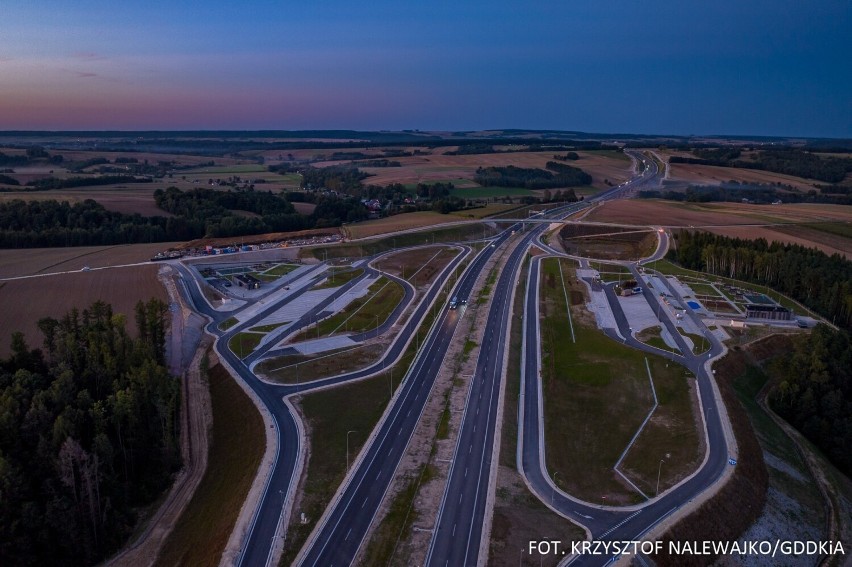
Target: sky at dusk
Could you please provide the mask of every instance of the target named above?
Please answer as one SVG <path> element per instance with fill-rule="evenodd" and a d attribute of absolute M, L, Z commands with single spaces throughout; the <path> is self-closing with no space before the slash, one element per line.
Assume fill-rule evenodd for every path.
<path fill-rule="evenodd" d="M 4 0 L 0 6 L 0 130 L 205 129 L 256 129 L 467 130 L 509 128 L 578 130 L 590 132 L 667 134 L 720 134 L 852 137 L 852 3 L 847 0 L 717 0 L 712 2 L 647 0 L 498 1 L 315 1 L 125 0 Z"/>

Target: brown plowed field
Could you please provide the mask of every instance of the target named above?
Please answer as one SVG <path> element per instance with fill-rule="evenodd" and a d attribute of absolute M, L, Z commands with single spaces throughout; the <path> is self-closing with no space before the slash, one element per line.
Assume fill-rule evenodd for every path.
<path fill-rule="evenodd" d="M 677 163 L 669 165 L 669 178 L 673 181 L 681 181 L 701 185 L 716 185 L 733 180 L 743 183 L 766 184 L 772 184 L 779 183 L 792 186 L 798 189 L 806 191 L 814 188 L 814 184 L 822 182 L 773 172 L 740 168 L 733 168 L 694 164 L 686 164 Z"/>
<path fill-rule="evenodd" d="M 0 278 L 7 278 L 49 273 L 81 270 L 85 265 L 93 268 L 129 264 L 147 261 L 159 251 L 163 251 L 183 243 L 153 243 L 147 244 L 83 247 L 16 249 L 0 249 Z"/>
<path fill-rule="evenodd" d="M 848 257 L 852 256 L 852 242 L 847 238 L 792 224 L 798 223 L 828 221 L 837 222 L 852 222 L 852 208 L 838 205 L 787 204 L 778 206 L 731 203 L 710 203 L 706 204 L 684 203 L 650 200 L 617 200 L 608 202 L 594 210 L 585 220 L 642 225 L 652 222 L 656 225 L 675 227 L 700 227 L 717 234 L 750 239 L 763 238 L 768 240 L 819 248 L 828 254 L 839 253 Z"/>
<path fill-rule="evenodd" d="M 114 312 L 127 315 L 127 330 L 135 334 L 134 307 L 137 302 L 156 297 L 168 303 L 168 294 L 157 278 L 159 265 L 141 266 L 56 275 L 0 282 L 0 357 L 8 356 L 11 336 L 14 331 L 23 331 L 30 348 L 41 347 L 42 337 L 37 327 L 37 321 L 44 317 L 60 318 L 74 306 L 81 310 L 99 299 L 111 304 Z"/>
<path fill-rule="evenodd" d="M 87 199 L 94 199 L 108 210 L 128 214 L 138 213 L 143 216 L 158 216 L 169 217 L 173 215 L 157 207 L 154 200 L 153 193 L 155 189 L 165 187 L 165 185 L 154 183 L 128 184 L 86 187 L 77 189 L 66 189 L 51 191 L 27 191 L 0 193 L 0 201 L 8 201 L 18 199 L 29 201 L 40 201 L 47 200 L 66 201 L 72 204 L 81 202 Z"/>
<path fill-rule="evenodd" d="M 554 151 L 548 152 L 513 152 L 467 155 L 447 155 L 436 153 L 430 155 L 395 158 L 390 159 L 401 162 L 402 167 L 370 168 L 362 168 L 373 176 L 365 182 L 377 185 L 388 185 L 392 183 L 411 183 L 465 179 L 472 180 L 478 167 L 505 166 L 511 165 L 527 168 L 544 168 L 546 163 L 553 160 Z M 603 188 L 605 178 L 615 185 L 629 178 L 632 162 L 601 153 L 587 152 L 576 152 L 581 156 L 579 160 L 564 163 L 583 169 L 592 176 L 594 186 Z M 317 162 L 317 167 L 345 162 Z M 447 151 L 452 148 L 440 148 Z M 471 181 L 471 186 L 477 186 Z"/>

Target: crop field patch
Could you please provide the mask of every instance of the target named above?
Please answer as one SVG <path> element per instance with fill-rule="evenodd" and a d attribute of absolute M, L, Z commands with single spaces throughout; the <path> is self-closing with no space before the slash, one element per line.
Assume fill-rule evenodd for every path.
<path fill-rule="evenodd" d="M 367 238 L 389 233 L 432 226 L 450 222 L 458 222 L 458 217 L 427 211 L 418 211 L 420 212 L 409 213 L 349 224 L 344 227 L 350 238 L 355 239 Z"/>
<path fill-rule="evenodd" d="M 8 201 L 18 199 L 26 201 L 43 201 L 47 200 L 66 201 L 72 204 L 83 202 L 87 199 L 93 199 L 108 210 L 128 214 L 139 214 L 143 216 L 155 216 L 170 217 L 174 215 L 156 207 L 153 194 L 155 190 L 165 186 L 155 183 L 120 184 L 43 191 L 21 190 L 5 193 L 0 193 L 0 201 Z"/>
<path fill-rule="evenodd" d="M 637 231 L 627 228 L 572 223 L 568 223 L 558 232 L 563 247 L 568 254 L 612 260 L 636 259 L 649 256 L 654 252 L 658 241 L 656 230 Z"/>
<path fill-rule="evenodd" d="M 157 278 L 159 265 L 142 266 L 66 274 L 1 282 L 0 295 L 0 356 L 8 356 L 11 336 L 14 331 L 22 331 L 31 348 L 41 347 L 43 338 L 37 327 L 37 321 L 44 317 L 60 317 L 75 307 L 81 310 L 88 307 L 95 301 L 102 300 L 112 305 L 114 313 L 122 313 L 127 317 L 129 333 L 135 333 L 134 314 L 135 304 L 141 300 L 146 301 L 154 296 L 168 303 L 169 299 L 164 288 Z"/>
<path fill-rule="evenodd" d="M 555 152 L 505 152 L 465 155 L 446 155 L 455 148 L 448 147 L 434 149 L 431 154 L 407 157 L 391 158 L 400 162 L 401 167 L 363 168 L 373 175 L 367 181 L 372 184 L 385 186 L 394 183 L 400 183 L 411 186 L 421 183 L 436 182 L 452 182 L 461 188 L 460 180 L 468 180 L 474 186 L 473 179 L 477 168 L 484 167 L 513 165 L 517 167 L 543 169 L 548 161 L 552 161 Z M 592 185 L 600 189 L 608 186 L 606 182 L 616 185 L 629 178 L 632 164 L 624 155 L 614 156 L 613 152 L 601 151 L 578 151 L 580 159 L 570 163 L 592 175 Z M 343 162 L 328 162 L 315 165 L 332 165 Z"/>
<path fill-rule="evenodd" d="M 55 248 L 11 249 L 0 249 L 0 278 L 8 278 L 71 271 L 78 271 L 87 266 L 94 268 L 146 262 L 158 252 L 166 250 L 180 243 L 155 243 L 149 244 Z"/>

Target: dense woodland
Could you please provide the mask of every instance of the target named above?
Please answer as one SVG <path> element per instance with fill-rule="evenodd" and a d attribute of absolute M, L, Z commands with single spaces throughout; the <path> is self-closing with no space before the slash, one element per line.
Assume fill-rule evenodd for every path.
<path fill-rule="evenodd" d="M 20 333 L 13 335 L 11 357 L 0 361 L 0 565 L 91 565 L 101 561 L 121 547 L 134 529 L 138 508 L 152 503 L 167 488 L 180 464 L 178 417 L 180 387 L 177 379 L 168 375 L 165 365 L 164 348 L 168 309 L 165 303 L 155 299 L 136 305 L 137 340 L 130 338 L 125 327 L 125 316 L 113 313 L 110 306 L 99 301 L 80 313 L 76 309 L 58 319 L 48 318 L 38 321 L 44 336 L 43 349 L 30 350 Z"/>
<path fill-rule="evenodd" d="M 852 341 L 848 332 L 843 331 L 837 332 L 824 325 L 820 325 L 806 337 L 801 337 L 796 343 L 793 351 L 773 361 L 769 371 L 778 381 L 769 399 L 774 410 L 794 426 L 823 451 L 836 466 L 848 476 L 852 477 Z"/>
<path fill-rule="evenodd" d="M 677 250 L 669 253 L 684 267 L 769 286 L 797 300 L 842 328 L 836 331 L 821 324 L 807 338 L 801 338 L 794 351 L 773 362 L 771 373 L 780 381 L 770 397 L 775 410 L 824 451 L 833 462 L 848 475 L 852 475 L 852 342 L 848 331 L 852 328 L 852 263 L 837 254 L 829 256 L 818 250 L 795 245 L 769 244 L 763 239 L 751 240 L 734 239 L 702 232 L 676 232 Z"/>
<path fill-rule="evenodd" d="M 756 152 L 753 159 L 741 159 L 741 150 L 734 148 L 721 148 L 719 149 L 696 149 L 692 151 L 697 158 L 674 156 L 669 157 L 669 163 L 688 163 L 763 170 L 833 183 L 840 183 L 852 170 L 852 158 L 822 157 L 817 154 L 796 149 L 781 149 L 763 150 Z"/>
<path fill-rule="evenodd" d="M 682 191 L 672 191 L 642 190 L 636 195 L 640 198 L 655 198 L 683 202 L 740 202 L 747 200 L 752 203 L 765 204 L 781 201 L 783 203 L 818 203 L 848 205 L 852 205 L 852 187 L 838 186 L 827 186 L 821 187 L 819 192 L 815 189 L 804 192 L 789 186 L 783 186 L 760 184 L 742 184 L 735 181 L 731 181 L 719 186 L 690 186 Z"/>
<path fill-rule="evenodd" d="M 169 241 L 193 238 L 196 233 L 181 218 L 145 217 L 109 211 L 93 200 L 72 204 L 53 200 L 37 201 L 14 200 L 0 203 L 0 248 L 56 247 L 71 246 L 104 245 Z"/>
<path fill-rule="evenodd" d="M 530 189 L 543 189 L 589 185 L 592 181 L 592 177 L 581 169 L 562 163 L 550 160 L 545 167 L 556 172 L 534 168 L 522 168 L 513 166 L 478 168 L 474 180 L 482 186 L 513 187 L 518 187 Z"/>
<path fill-rule="evenodd" d="M 309 199 L 317 205 L 311 215 L 298 214 L 290 201 L 272 193 L 252 190 L 218 191 L 206 188 L 184 191 L 172 187 L 154 192 L 157 206 L 173 215 L 168 217 L 132 215 L 107 210 L 93 199 L 73 204 L 51 200 L 39 201 L 14 200 L 0 203 L 0 248 L 53 247 L 183 241 L 203 237 L 225 237 L 329 227 L 367 218 L 368 212 L 356 198 L 318 195 Z"/>
<path fill-rule="evenodd" d="M 852 330 L 852 262 L 837 254 L 829 256 L 817 249 L 775 242 L 769 243 L 764 239 L 750 240 L 720 236 L 705 232 L 680 231 L 675 233 L 676 249 L 669 252 L 670 257 L 684 267 L 767 286 L 793 298 L 841 327 Z"/>

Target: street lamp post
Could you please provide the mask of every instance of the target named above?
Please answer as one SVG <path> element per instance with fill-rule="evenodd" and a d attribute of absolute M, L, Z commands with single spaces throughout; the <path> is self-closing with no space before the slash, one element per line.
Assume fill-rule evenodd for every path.
<path fill-rule="evenodd" d="M 664 459 L 660 459 L 658 470 L 658 476 L 656 489 L 655 494 L 655 496 L 659 494 L 659 487 L 660 481 L 661 467 L 664 461 Z"/>
<path fill-rule="evenodd" d="M 558 471 L 554 471 L 553 476 L 553 481 L 554 485 L 552 491 L 552 496 L 551 503 L 553 507 L 555 500 L 556 480 L 556 476 L 558 475 Z"/>
<path fill-rule="evenodd" d="M 351 431 L 347 431 L 346 440 L 346 470 L 348 473 L 349 469 L 349 435 L 352 433 L 357 432 L 357 430 L 349 430 Z"/>

